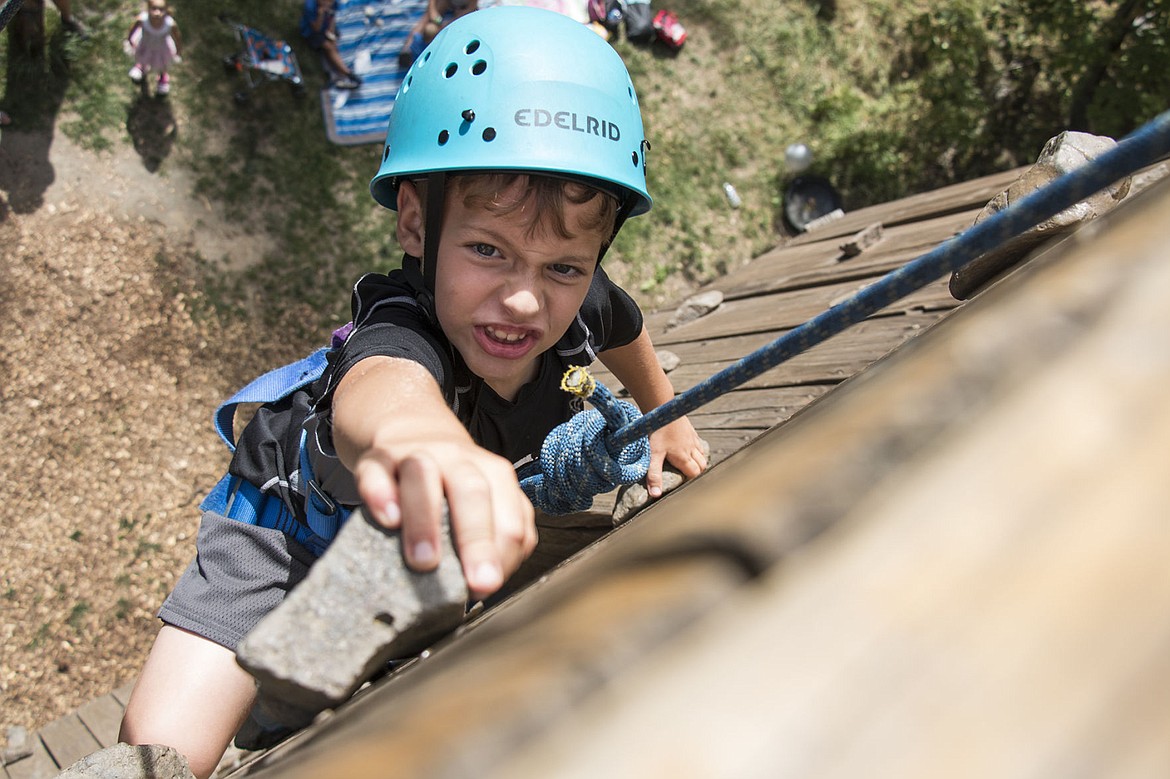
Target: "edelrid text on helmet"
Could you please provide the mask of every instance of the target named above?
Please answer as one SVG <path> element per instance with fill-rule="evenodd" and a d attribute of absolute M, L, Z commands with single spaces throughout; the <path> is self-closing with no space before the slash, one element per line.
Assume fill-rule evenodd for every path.
<path fill-rule="evenodd" d="M 515 123 L 522 127 L 547 127 L 552 126 L 560 129 L 587 133 L 604 137 L 616 142 L 621 140 L 620 128 L 616 123 L 590 116 L 582 116 L 573 111 L 552 111 L 541 108 L 526 108 L 517 110 L 514 116 Z"/>
<path fill-rule="evenodd" d="M 652 202 L 646 188 L 646 143 L 637 96 L 623 61 L 608 43 L 584 25 L 556 12 L 526 7 L 498 6 L 467 13 L 444 28 L 407 72 L 392 110 L 379 171 L 371 182 L 371 193 L 380 204 L 395 209 L 397 181 L 430 173 L 493 170 L 537 173 L 583 180 L 615 194 L 633 216 L 648 211 Z"/>

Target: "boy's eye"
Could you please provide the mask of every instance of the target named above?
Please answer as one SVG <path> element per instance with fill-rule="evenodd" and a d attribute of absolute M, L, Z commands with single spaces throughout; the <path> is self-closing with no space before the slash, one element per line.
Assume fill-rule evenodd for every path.
<path fill-rule="evenodd" d="M 549 266 L 550 270 L 558 275 L 566 277 L 575 277 L 583 275 L 584 271 L 578 267 L 573 265 L 562 263 L 556 263 Z"/>
<path fill-rule="evenodd" d="M 499 253 L 495 246 L 483 243 L 478 243 L 473 245 L 473 250 L 478 254 L 485 257 L 494 257 Z"/>

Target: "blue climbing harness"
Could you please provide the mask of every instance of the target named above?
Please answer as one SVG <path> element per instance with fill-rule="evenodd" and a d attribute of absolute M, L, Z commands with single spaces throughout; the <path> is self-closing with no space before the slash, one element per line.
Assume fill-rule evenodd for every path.
<path fill-rule="evenodd" d="M 306 523 L 299 522 L 281 498 L 229 473 L 220 480 L 199 506 L 202 511 L 212 511 L 244 523 L 278 530 L 292 537 L 316 555 L 322 554 L 352 510 L 329 497 L 320 487 L 313 470 L 306 431 L 301 431 L 299 468 L 294 489 L 301 485 L 305 500 Z M 220 405 L 214 415 L 215 429 L 230 451 L 235 452 L 234 418 L 237 407 L 243 403 L 271 403 L 285 398 L 317 381 L 327 367 L 329 353 L 340 346 L 354 326 L 350 323 L 333 332 L 330 346 L 320 348 L 305 358 L 270 371 L 255 379 Z"/>

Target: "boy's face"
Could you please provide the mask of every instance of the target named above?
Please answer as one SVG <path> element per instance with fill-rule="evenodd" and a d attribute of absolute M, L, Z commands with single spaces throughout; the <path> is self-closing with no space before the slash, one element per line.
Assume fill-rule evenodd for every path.
<path fill-rule="evenodd" d="M 437 263 L 435 298 L 438 322 L 472 372 L 484 379 L 496 393 L 512 401 L 522 385 L 536 377 L 539 356 L 557 342 L 575 318 L 589 288 L 604 237 L 599 229 L 582 229 L 581 221 L 595 210 L 591 204 L 580 205 L 565 201 L 565 224 L 571 237 L 563 238 L 543 226 L 533 231 L 520 212 L 500 216 L 483 207 L 465 205 L 463 197 L 449 196 Z M 521 196 L 525 187 L 520 179 L 501 194 L 502 201 Z"/>

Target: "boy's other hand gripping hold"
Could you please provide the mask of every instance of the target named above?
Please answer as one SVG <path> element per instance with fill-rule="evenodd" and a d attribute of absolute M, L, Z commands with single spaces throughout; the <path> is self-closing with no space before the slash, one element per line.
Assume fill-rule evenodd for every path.
<path fill-rule="evenodd" d="M 448 409 L 431 374 L 413 361 L 375 356 L 364 361 L 348 373 L 339 386 L 334 403 L 335 442 L 343 462 L 352 469 L 361 497 L 376 521 L 388 528 L 401 528 L 407 563 L 417 571 L 436 568 L 444 500 L 449 508 L 451 531 L 470 591 L 479 599 L 495 592 L 531 553 L 536 543 L 534 509 L 521 490 L 510 462 L 476 445 Z M 391 390 L 397 400 L 395 407 L 412 409 L 411 415 L 388 409 L 384 399 Z"/>
<path fill-rule="evenodd" d="M 648 334 L 644 328 L 638 337 L 629 344 L 603 352 L 598 356 L 605 365 L 626 388 L 630 395 L 644 413 L 670 401 L 674 396 L 674 389 L 659 362 Z M 663 462 L 669 462 L 687 479 L 694 478 L 706 469 L 708 462 L 704 443 L 685 416 L 655 431 L 650 435 L 651 459 L 646 478 L 646 488 L 650 498 L 659 498 L 663 493 Z"/>
<path fill-rule="evenodd" d="M 651 459 L 646 479 L 647 491 L 652 498 L 660 497 L 663 493 L 663 470 L 664 462 L 669 462 L 688 480 L 696 477 L 707 468 L 708 460 L 704 443 L 686 417 L 682 417 L 650 434 Z"/>

